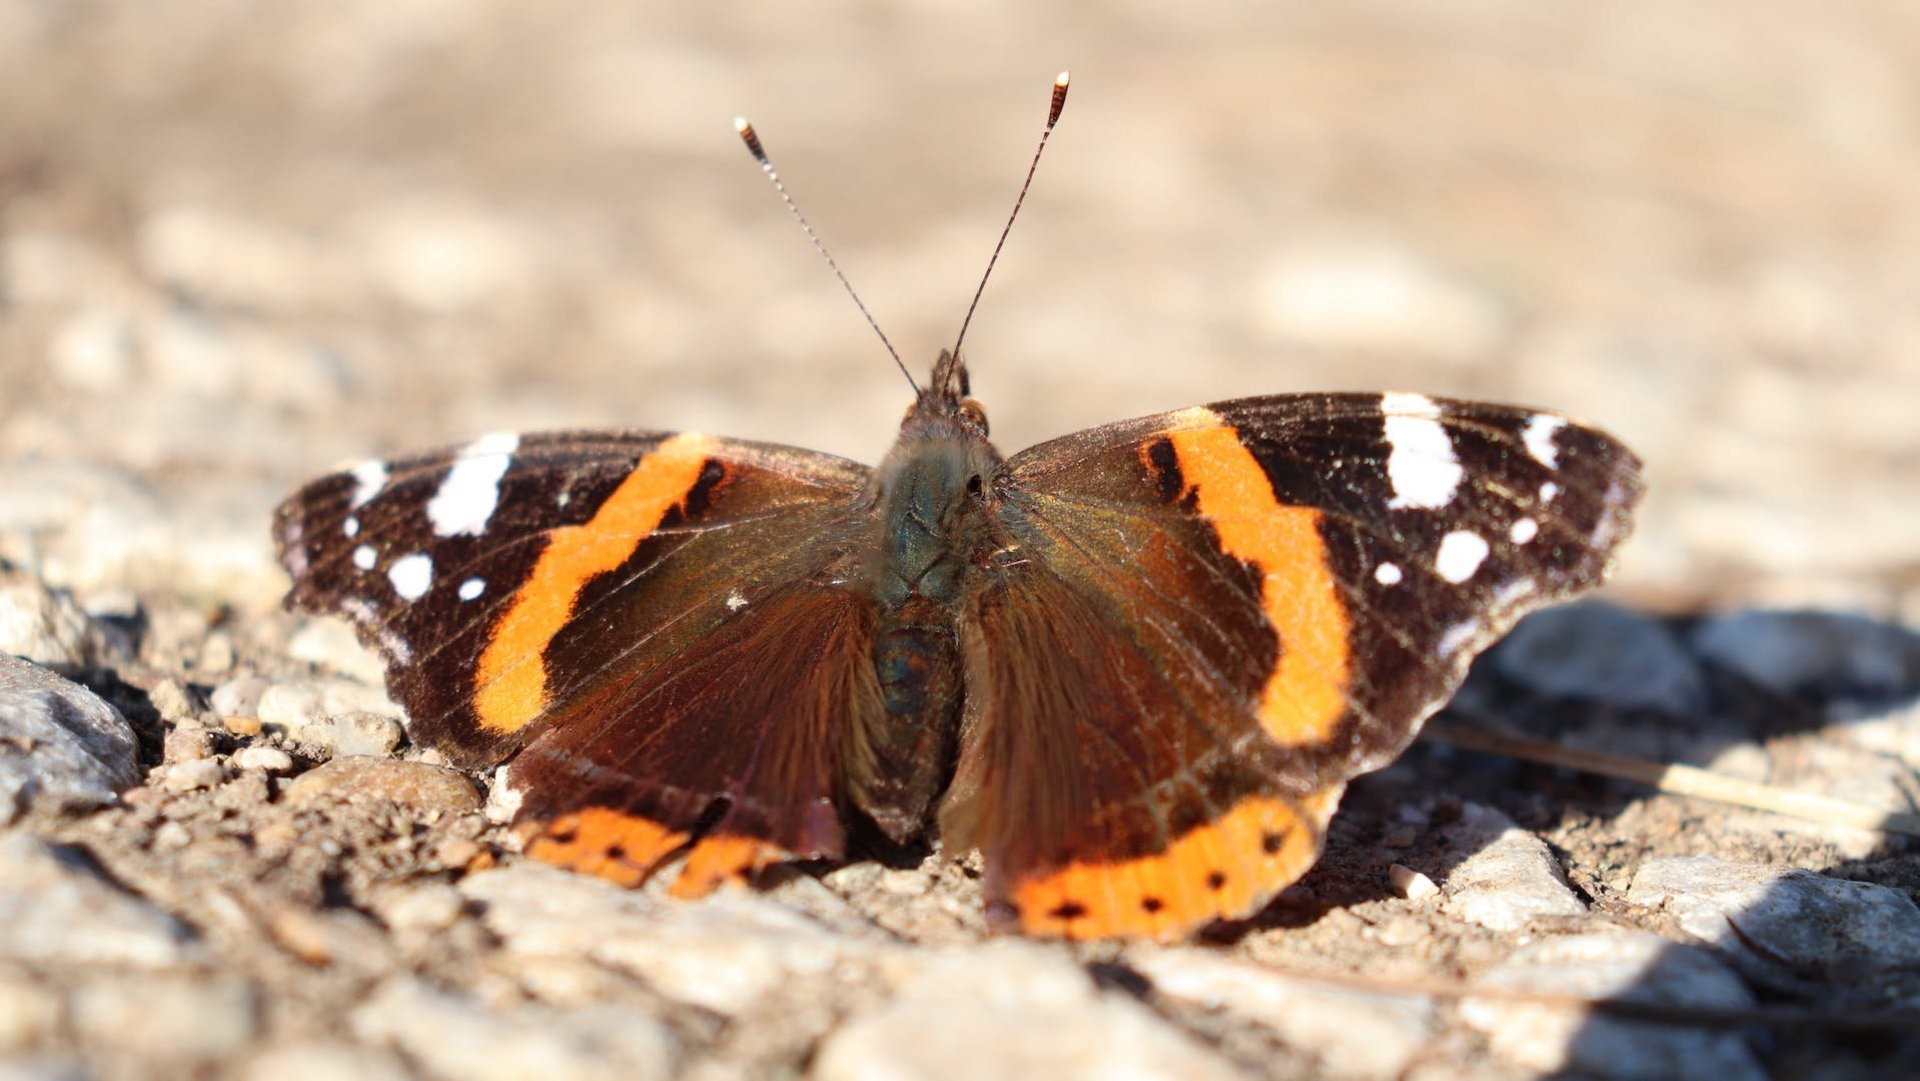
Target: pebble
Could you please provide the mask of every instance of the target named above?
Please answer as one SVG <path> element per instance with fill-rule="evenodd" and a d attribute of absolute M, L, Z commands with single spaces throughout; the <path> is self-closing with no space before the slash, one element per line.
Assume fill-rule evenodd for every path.
<path fill-rule="evenodd" d="M 1404 897 L 1410 900 L 1419 901 L 1432 897 L 1440 893 L 1440 889 L 1428 875 L 1395 862 L 1388 869 L 1389 883 Z"/>
<path fill-rule="evenodd" d="M 411 761 L 364 757 L 337 758 L 298 776 L 286 786 L 285 800 L 294 807 L 309 806 L 329 800 L 380 800 L 417 811 L 439 811 L 458 814 L 480 810 L 483 801 L 469 777 L 454 770 Z"/>
<path fill-rule="evenodd" d="M 742 1015 L 764 997 L 800 979 L 828 977 L 847 964 L 884 951 L 878 938 L 829 933 L 821 924 L 756 893 L 728 889 L 698 903 L 659 904 L 646 893 L 622 889 L 608 882 L 525 861 L 508 867 L 468 876 L 457 885 L 463 895 L 479 906 L 484 924 L 517 954 L 535 957 L 585 957 L 638 976 L 663 996 L 725 1016 Z"/>
<path fill-rule="evenodd" d="M 197 727 L 202 724 L 200 707 L 178 681 L 167 679 L 157 682 L 148 693 L 149 701 L 164 722 L 178 728 Z"/>
<path fill-rule="evenodd" d="M 260 1005 L 253 987 L 239 978 L 201 973 L 150 973 L 130 978 L 118 975 L 104 976 L 81 986 L 72 997 L 73 1028 L 84 1045 L 139 1059 L 149 1065 L 172 1064 L 176 1069 L 222 1059 L 241 1050 L 257 1035 Z"/>
<path fill-rule="evenodd" d="M 98 653 L 98 637 L 86 612 L 68 592 L 52 589 L 34 575 L 0 566 L 0 654 L 11 654 L 40 665 L 77 666 L 93 663 Z"/>
<path fill-rule="evenodd" d="M 280 683 L 267 686 L 259 696 L 253 711 L 264 725 L 282 727 L 290 732 L 297 732 L 309 725 L 322 722 L 326 715 L 324 696 L 318 687 L 307 683 Z"/>
<path fill-rule="evenodd" d="M 252 745 L 238 749 L 230 758 L 231 763 L 238 769 L 260 771 L 272 774 L 280 774 L 292 771 L 294 764 L 292 757 L 285 751 L 269 746 Z"/>
<path fill-rule="evenodd" d="M 1282 974 L 1268 968 L 1197 949 L 1175 948 L 1135 953 L 1130 959 L 1135 968 L 1150 980 L 1158 994 L 1211 1009 L 1220 1008 L 1273 1030 L 1292 1051 L 1311 1057 L 1317 1072 L 1345 1078 L 1401 1078 L 1434 1036 L 1437 1014 L 1432 1000 L 1416 995 L 1397 995 L 1355 990 Z"/>
<path fill-rule="evenodd" d="M 1493 1053 L 1516 1066 L 1544 1074 L 1654 1081 L 1680 1075 L 1715 1078 L 1719 1081 L 1764 1081 L 1769 1076 L 1740 1033 L 1630 1020 L 1576 1006 L 1477 996 L 1461 1003 L 1462 1021 L 1487 1035 Z M 1737 976 L 1703 950 L 1674 945 L 1648 932 L 1565 935 L 1524 945 L 1476 981 L 1477 986 L 1512 992 L 1616 1000 L 1665 1006 L 1740 1009 L 1754 1005 L 1753 995 Z"/>
<path fill-rule="evenodd" d="M 396 932 L 431 933 L 441 931 L 452 925 L 466 908 L 467 898 L 452 885 L 438 882 L 397 885 L 375 892 L 370 901 L 371 910 L 387 927 Z"/>
<path fill-rule="evenodd" d="M 148 968 L 178 964 L 192 957 L 188 930 L 164 911 L 119 888 L 93 870 L 85 858 L 24 833 L 0 834 L 0 960 L 45 964 L 96 964 Z"/>
<path fill-rule="evenodd" d="M 1503 678 L 1538 695 L 1557 700 L 1601 702 L 1623 709 L 1643 709 L 1680 717 L 1704 715 L 1711 704 L 1706 676 L 1685 643 L 1661 620 L 1607 602 L 1589 601 L 1552 608 L 1528 616 L 1489 654 L 1488 662 Z"/>
<path fill-rule="evenodd" d="M 163 742 L 163 760 L 170 764 L 207 759 L 215 753 L 213 734 L 207 730 L 196 728 L 174 728 L 166 733 Z"/>
<path fill-rule="evenodd" d="M 397 1056 L 385 1050 L 365 1047 L 341 1041 L 312 1040 L 277 1045 L 252 1056 L 237 1072 L 241 1081 L 407 1081 L 414 1076 Z"/>
<path fill-rule="evenodd" d="M 979 947 L 963 947 L 928 953 L 890 1002 L 847 1019 L 822 1041 L 813 1074 L 820 1081 L 867 1081 L 911 1077 L 928 1081 L 985 1077 L 1162 1077 L 1192 1079 L 1237 1078 L 1242 1075 L 1228 1060 L 1182 1033 L 1131 996 L 1099 989 L 1085 971 L 1066 954 L 1045 945 L 1002 939 Z"/>
<path fill-rule="evenodd" d="M 1831 878 L 1802 869 L 1727 860 L 1708 855 L 1652 858 L 1640 867 L 1625 897 L 1630 904 L 1662 910 L 1686 938 L 1711 944 L 1753 976 L 1794 984 L 1811 978 L 1832 987 L 1849 987 L 1869 995 L 1885 995 L 1884 979 L 1893 974 L 1920 972 L 1920 908 L 1902 891 L 1877 885 Z"/>
<path fill-rule="evenodd" d="M 207 789 L 217 786 L 227 778 L 225 764 L 214 757 L 162 765 L 153 771 L 148 783 L 157 783 L 165 792 L 182 793 Z"/>
<path fill-rule="evenodd" d="M 1496 932 L 1516 932 L 1538 917 L 1569 917 L 1586 915 L 1586 908 L 1569 887 L 1562 869 L 1543 839 L 1523 830 L 1497 810 L 1473 803 L 1464 804 L 1458 821 L 1445 827 L 1450 857 L 1459 859 L 1445 877 L 1446 913 Z"/>
<path fill-rule="evenodd" d="M 91 691 L 38 666 L 0 652 L 0 824 L 8 821 L 35 803 L 77 808 L 108 803 L 139 780 L 135 733 L 118 711 Z"/>
<path fill-rule="evenodd" d="M 294 736 L 302 742 L 327 750 L 336 756 L 388 756 L 394 753 L 404 738 L 404 728 L 396 718 L 372 712 L 354 710 L 329 716 L 318 722 L 305 725 L 294 731 Z"/>
<path fill-rule="evenodd" d="M 1912 697 L 1920 688 L 1920 634 L 1895 624 L 1846 613 L 1806 611 L 1745 611 L 1704 620 L 1695 629 L 1690 643 L 1703 658 L 1775 693 L 1845 699 L 1864 698 L 1879 702 Z"/>
<path fill-rule="evenodd" d="M 679 1057 L 678 1042 L 664 1021 L 637 1010 L 613 1005 L 588 1005 L 564 1011 L 534 1004 L 494 1010 L 468 997 L 432 988 L 409 978 L 397 978 L 382 987 L 351 1015 L 351 1029 L 363 1041 L 389 1044 L 431 1075 L 474 1081 L 531 1081 L 542 1078 L 565 1078 L 583 1081 L 632 1081 L 672 1076 Z"/>
<path fill-rule="evenodd" d="M 386 668 L 374 651 L 362 645 L 351 625 L 340 619 L 314 619 L 307 622 L 290 638 L 287 648 L 288 655 L 295 660 L 313 664 L 373 686 L 382 685 Z"/>
<path fill-rule="evenodd" d="M 248 673 L 236 676 L 218 685 L 210 695 L 210 707 L 215 714 L 223 718 L 234 717 L 258 718 L 261 702 L 267 690 L 274 685 L 262 676 Z"/>

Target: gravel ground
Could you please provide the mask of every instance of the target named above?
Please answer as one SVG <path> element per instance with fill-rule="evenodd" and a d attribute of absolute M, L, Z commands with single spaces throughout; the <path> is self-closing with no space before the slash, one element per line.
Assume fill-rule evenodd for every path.
<path fill-rule="evenodd" d="M 740 149 L 729 120 L 751 115 L 800 201 L 909 363 L 921 368 L 955 329 L 1033 146 L 1053 72 L 1071 66 L 1075 93 L 967 344 L 1002 449 L 1106 421 L 1223 397 L 1291 390 L 1401 387 L 1549 405 L 1614 429 L 1648 461 L 1649 502 L 1607 600 L 1530 621 L 1480 666 L 1457 712 L 1571 745 L 1657 758 L 1895 811 L 1920 805 L 1920 305 L 1920 13 L 1892 0 L 1823 5 L 1631 0 L 1577 11 L 1507 0 L 1343 5 L 821 5 L 757 10 L 583 0 L 560 11 L 489 0 L 5 3 L 0 22 L 0 650 L 36 663 L 0 662 L 0 1078 L 739 1076 L 1770 1077 L 1920 1074 L 1920 1041 L 1884 1011 L 1920 1008 L 1920 847 L 1912 839 L 1721 806 L 1423 742 L 1398 765 L 1354 785 L 1320 866 L 1257 919 L 1184 946 L 1070 948 L 988 937 L 969 865 L 858 862 L 689 905 L 520 862 L 499 829 L 485 786 L 410 747 L 373 663 L 342 625 L 282 613 L 267 520 L 282 494 L 342 459 L 462 440 L 491 428 L 696 428 L 877 459 L 907 402 L 898 376 Z"/>

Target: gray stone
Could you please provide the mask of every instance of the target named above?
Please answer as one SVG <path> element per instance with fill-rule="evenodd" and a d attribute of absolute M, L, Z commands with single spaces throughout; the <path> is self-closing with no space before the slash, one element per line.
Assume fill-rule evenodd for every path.
<path fill-rule="evenodd" d="M 482 800 L 469 777 L 457 771 L 420 762 L 382 758 L 350 757 L 335 759 L 295 778 L 286 788 L 285 799 L 293 806 L 308 806 L 329 800 L 368 800 L 381 801 L 423 812 L 465 813 L 481 810 Z"/>
<path fill-rule="evenodd" d="M 892 1000 L 845 1022 L 822 1042 L 814 1071 L 819 1081 L 878 1081 L 897 1078 L 954 1079 L 986 1077 L 1226 1079 L 1241 1076 L 1229 1061 L 1183 1034 L 1130 996 L 1099 990 L 1084 970 L 1058 949 L 1015 940 L 1002 940 L 978 947 L 959 947 L 928 954 Z"/>
<path fill-rule="evenodd" d="M 149 974 L 131 978 L 117 974 L 103 976 L 83 985 L 73 996 L 73 1029 L 86 1046 L 111 1050 L 147 1062 L 180 1066 L 213 1062 L 237 1053 L 253 1040 L 259 1027 L 259 1003 L 252 987 L 241 979 L 218 975 L 179 972 Z"/>
<path fill-rule="evenodd" d="M 0 959 L 27 962 L 155 967 L 177 964 L 191 956 L 187 929 L 163 911 L 119 889 L 89 868 L 82 857 L 49 845 L 28 833 L 0 834 Z"/>
<path fill-rule="evenodd" d="M 1659 620 L 1610 603 L 1590 601 L 1543 610 L 1524 619 L 1489 655 L 1489 661 L 1503 677 L 1535 693 L 1555 699 L 1601 702 L 1625 709 L 1647 709 L 1678 716 L 1705 714 L 1709 703 L 1706 678 L 1684 642 Z"/>
<path fill-rule="evenodd" d="M 1767 1073 L 1739 1033 L 1635 1021 L 1563 1003 L 1525 1001 L 1527 993 L 1672 1006 L 1735 1009 L 1753 1006 L 1754 997 L 1737 976 L 1704 951 L 1675 945 L 1649 933 L 1629 932 L 1554 937 L 1528 944 L 1476 981 L 1476 986 L 1513 993 L 1521 997 L 1474 997 L 1462 1002 L 1462 1021 L 1485 1033 L 1495 1054 L 1517 1066 L 1543 1073 L 1654 1081 L 1677 1076 L 1713 1077 L 1722 1081 L 1765 1081 Z"/>
<path fill-rule="evenodd" d="M 11 654 L 42 665 L 83 665 L 93 663 L 99 651 L 99 638 L 86 611 L 68 592 L 53 589 L 33 575 L 0 566 L 0 654 Z"/>
<path fill-rule="evenodd" d="M 1883 993 L 1887 975 L 1920 971 L 1920 909 L 1901 891 L 1876 885 L 1829 878 L 1803 869 L 1732 861 L 1710 856 L 1678 856 L 1650 859 L 1638 871 L 1625 897 L 1629 903 L 1662 910 L 1685 937 L 1714 945 L 1754 976 L 1794 981 L 1815 980 L 1830 986 L 1849 986 L 1868 993 Z"/>
<path fill-rule="evenodd" d="M 679 1051 L 671 1030 L 659 1019 L 632 1009 L 605 1004 L 561 1010 L 531 1004 L 495 1010 L 466 997 L 403 978 L 388 982 L 350 1017 L 354 1033 L 364 1041 L 388 1043 L 433 1075 L 477 1081 L 550 1081 L 554 1078 L 615 1081 L 667 1077 L 675 1071 Z"/>
<path fill-rule="evenodd" d="M 1366 992 L 1288 976 L 1265 967 L 1224 957 L 1210 951 L 1177 948 L 1138 952 L 1130 958 L 1135 968 L 1151 981 L 1157 994 L 1208 1008 L 1218 1008 L 1272 1029 L 1289 1048 L 1313 1058 L 1321 1073 L 1343 1078 L 1401 1078 L 1433 1038 L 1436 1023 L 1434 1002 L 1424 997 Z"/>
<path fill-rule="evenodd" d="M 1451 849 L 1460 856 L 1459 862 L 1446 874 L 1444 912 L 1497 932 L 1517 931 L 1537 917 L 1574 917 L 1586 915 L 1586 908 L 1568 886 L 1564 872 L 1543 840 L 1522 829 L 1499 812 L 1478 804 L 1464 805 L 1459 821 L 1444 828 Z"/>
<path fill-rule="evenodd" d="M 1920 687 L 1920 634 L 1899 626 L 1851 614 L 1810 611 L 1749 611 L 1704 620 L 1693 632 L 1691 645 L 1705 659 L 1776 693 L 1881 700 L 1912 696 Z"/>
<path fill-rule="evenodd" d="M 845 966 L 891 951 L 890 943 L 876 935 L 860 938 L 832 933 L 815 921 L 759 894 L 729 890 L 698 902 L 661 904 L 643 891 L 627 891 L 608 882 L 527 862 L 470 876 L 458 884 L 461 892 L 481 905 L 483 922 L 515 953 L 536 957 L 585 957 L 637 975 L 665 997 L 730 1016 L 746 1011 L 762 998 L 799 978 L 829 976 Z"/>
<path fill-rule="evenodd" d="M 117 710 L 89 690 L 25 661 L 0 653 L 0 823 L 9 820 L 10 813 L 39 802 L 58 807 L 86 807 L 112 802 L 120 791 L 138 782 L 135 733 Z"/>

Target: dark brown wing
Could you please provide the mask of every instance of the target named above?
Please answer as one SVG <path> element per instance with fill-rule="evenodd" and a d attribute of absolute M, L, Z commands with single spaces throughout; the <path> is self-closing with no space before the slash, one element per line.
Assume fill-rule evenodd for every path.
<path fill-rule="evenodd" d="M 563 433 L 528 437 L 503 436 L 391 463 L 371 462 L 317 480 L 280 507 L 276 532 L 297 608 L 345 614 L 387 661 L 389 689 L 410 714 L 409 733 L 467 768 L 485 768 L 517 754 L 509 771 L 534 855 L 636 883 L 672 851 L 699 837 L 679 886 L 697 893 L 726 875 L 782 857 L 838 854 L 839 735 L 849 717 L 878 706 L 870 676 L 872 602 L 849 584 L 865 534 L 867 467 L 825 455 L 694 435 Z"/>
<path fill-rule="evenodd" d="M 1310 867 L 1345 781 L 1396 756 L 1463 679 L 1469 659 L 1527 611 L 1598 585 L 1639 495 L 1638 462 L 1613 438 L 1546 413 L 1411 395 L 1314 395 L 1236 401 L 1095 429 L 1018 454 L 994 480 L 1004 538 L 968 621 L 968 710 L 957 777 L 941 820 L 948 841 L 985 850 L 990 888 L 1029 932 L 1082 937 L 1179 934 L 1211 919 L 1248 914 Z"/>

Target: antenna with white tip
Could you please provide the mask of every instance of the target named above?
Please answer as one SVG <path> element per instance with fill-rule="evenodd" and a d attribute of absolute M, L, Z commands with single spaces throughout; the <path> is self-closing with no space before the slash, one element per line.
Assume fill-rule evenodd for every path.
<path fill-rule="evenodd" d="M 772 183 L 808 238 L 842 285 L 885 347 L 918 396 L 920 392 L 919 386 L 882 330 L 792 199 L 771 162 L 751 124 L 744 117 L 736 117 L 734 122 L 737 132 Z"/>
<path fill-rule="evenodd" d="M 991 274 L 1024 201 L 1049 138 L 1062 112 L 1069 87 L 1070 73 L 1062 70 L 1054 82 L 1047 121 L 1012 211 L 995 246 L 986 269 L 982 276 L 951 351 L 955 356 L 959 355 L 960 347 Z"/>

